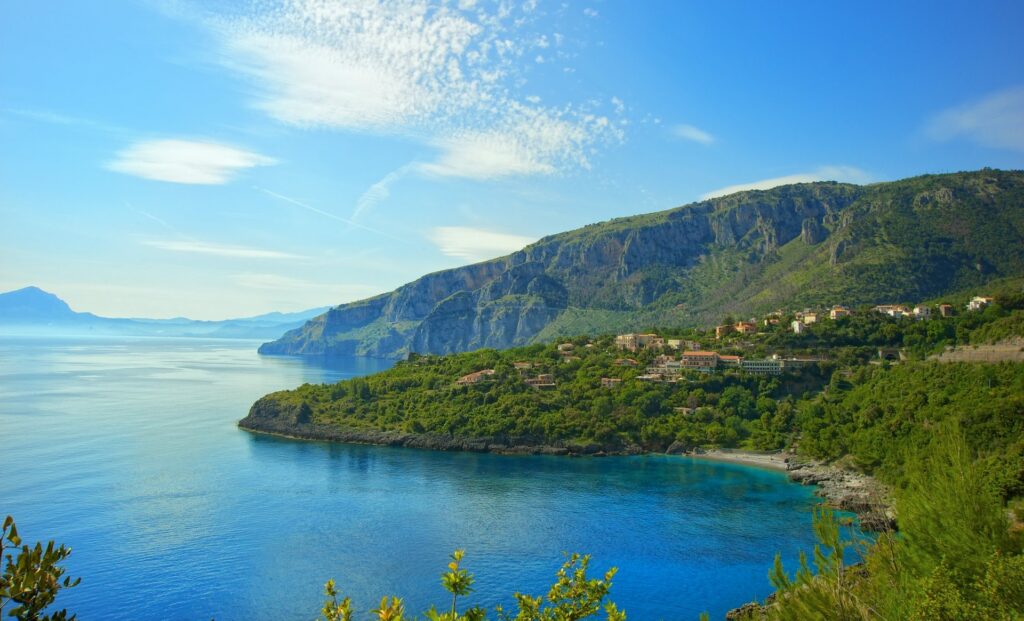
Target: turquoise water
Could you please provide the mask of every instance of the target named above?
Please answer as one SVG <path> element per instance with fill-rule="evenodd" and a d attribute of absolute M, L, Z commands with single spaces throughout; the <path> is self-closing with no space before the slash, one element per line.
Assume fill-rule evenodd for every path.
<path fill-rule="evenodd" d="M 323 582 L 333 576 L 361 611 L 370 610 L 382 594 L 402 594 L 412 611 L 447 600 L 437 580 L 452 549 L 466 548 L 465 566 L 478 577 L 470 604 L 509 603 L 511 590 L 544 593 L 567 550 L 592 553 L 596 570 L 618 566 L 612 598 L 635 620 L 693 619 L 705 609 L 718 619 L 730 608 L 771 592 L 766 573 L 778 549 L 791 564 L 798 548 L 810 549 L 811 489 L 789 484 L 781 473 L 677 457 L 586 458 L 514 457 L 288 441 L 241 432 L 235 425 L 256 398 L 269 391 L 374 372 L 387 363 L 355 358 L 327 363 L 257 356 L 253 342 L 172 339 L 74 340 L 0 339 L 0 514 L 13 513 L 26 539 L 58 539 L 74 548 L 68 567 L 83 583 L 60 598 L 85 621 L 115 619 L 315 619 Z"/>

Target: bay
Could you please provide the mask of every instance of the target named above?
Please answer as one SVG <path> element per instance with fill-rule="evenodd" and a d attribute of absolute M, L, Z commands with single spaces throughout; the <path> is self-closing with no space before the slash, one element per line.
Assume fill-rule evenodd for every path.
<path fill-rule="evenodd" d="M 783 473 L 681 457 L 577 458 L 451 453 L 294 441 L 246 433 L 235 426 L 255 399 L 271 391 L 367 374 L 386 368 L 390 363 L 361 357 L 329 360 L 260 357 L 255 342 L 188 339 L 0 339 L 0 514 L 13 514 L 25 539 L 56 539 L 73 547 L 68 572 L 83 581 L 59 599 L 84 621 L 114 619 L 314 619 L 320 607 L 322 583 L 332 576 L 365 616 L 383 594 L 402 595 L 411 611 L 448 601 L 438 579 L 452 549 L 466 549 L 465 565 L 478 579 L 467 605 L 511 604 L 511 592 L 544 593 L 568 551 L 592 553 L 594 574 L 618 566 L 611 597 L 635 619 L 693 619 L 705 609 L 718 619 L 730 608 L 771 592 L 766 573 L 777 550 L 792 567 L 797 549 L 811 549 L 810 510 L 815 501 L 809 488 L 789 484 Z"/>

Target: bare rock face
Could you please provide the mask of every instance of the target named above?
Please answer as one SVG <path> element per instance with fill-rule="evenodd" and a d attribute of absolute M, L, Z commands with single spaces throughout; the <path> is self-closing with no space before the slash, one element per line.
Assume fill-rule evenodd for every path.
<path fill-rule="evenodd" d="M 809 245 L 815 245 L 824 241 L 828 233 L 818 220 L 809 218 L 804 220 L 802 224 L 800 237 L 803 242 Z"/>

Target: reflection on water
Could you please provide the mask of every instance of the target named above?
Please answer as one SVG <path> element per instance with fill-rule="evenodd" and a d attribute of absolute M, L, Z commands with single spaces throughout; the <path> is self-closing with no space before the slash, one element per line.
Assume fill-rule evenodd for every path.
<path fill-rule="evenodd" d="M 64 601 L 84 619 L 310 619 L 319 608 L 321 583 L 331 576 L 367 611 L 384 592 L 404 595 L 412 610 L 444 598 L 437 579 L 451 549 L 467 548 L 466 566 L 479 578 L 470 604 L 508 603 L 510 591 L 544 592 L 565 550 L 593 553 L 596 568 L 620 567 L 613 593 L 634 619 L 693 618 L 705 608 L 715 614 L 771 591 L 765 576 L 775 551 L 810 547 L 809 489 L 788 484 L 779 473 L 664 456 L 597 459 L 481 455 L 291 441 L 239 431 L 235 425 L 259 395 L 305 383 L 330 382 L 387 368 L 388 362 L 362 358 L 307 359 L 257 356 L 255 342 L 138 338 L 73 340 L 0 339 L 0 513 L 14 513 L 25 536 L 58 539 L 74 547 L 69 570 L 84 580 Z"/>

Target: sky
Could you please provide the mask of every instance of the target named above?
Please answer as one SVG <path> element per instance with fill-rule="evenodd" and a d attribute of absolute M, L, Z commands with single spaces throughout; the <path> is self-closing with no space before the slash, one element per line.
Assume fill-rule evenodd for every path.
<path fill-rule="evenodd" d="M 0 292 L 34 284 L 59 295 L 76 309 L 108 316 L 226 318 L 339 304 L 388 291 L 424 274 L 503 255 L 550 234 L 617 217 L 661 210 L 737 190 L 816 180 L 872 183 L 928 173 L 1024 166 L 1024 10 L 1022 2 L 763 2 L 452 0 L 446 2 L 109 0 L 102 2 L 7 2 L 0 5 Z"/>

